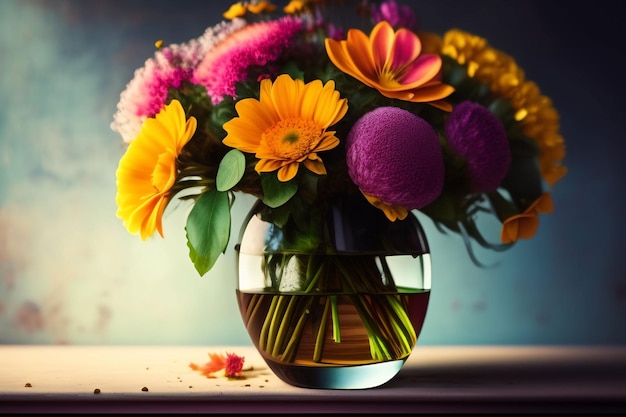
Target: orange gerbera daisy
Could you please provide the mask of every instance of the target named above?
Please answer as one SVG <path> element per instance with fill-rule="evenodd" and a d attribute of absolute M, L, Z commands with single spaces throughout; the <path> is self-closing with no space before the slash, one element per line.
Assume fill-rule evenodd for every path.
<path fill-rule="evenodd" d="M 539 225 L 539 215 L 553 212 L 553 201 L 549 192 L 545 192 L 536 200 L 522 213 L 507 218 L 503 223 L 501 231 L 501 239 L 503 243 L 513 243 L 520 239 L 531 239 L 535 234 Z"/>
<path fill-rule="evenodd" d="M 434 54 L 422 54 L 422 47 L 420 39 L 416 34 L 404 27 L 395 31 L 387 21 L 381 21 L 373 29 L 369 37 L 363 32 L 357 29 L 349 29 L 346 40 L 340 41 L 329 38 L 325 40 L 326 50 L 330 59 L 341 71 L 352 76 L 368 86 L 376 89 L 386 97 L 414 102 L 425 102 L 447 111 L 451 110 L 451 105 L 443 100 L 453 92 L 455 88 L 440 81 L 442 62 L 441 56 Z"/>
<path fill-rule="evenodd" d="M 326 174 L 326 170 L 317 152 L 328 150 L 336 147 L 339 143 L 334 131 L 326 131 L 329 127 L 337 123 L 345 114 L 348 108 L 346 99 L 341 99 L 333 80 L 324 84 L 318 79 L 305 84 L 301 79 L 292 79 L 287 73 L 277 77 L 273 84 L 269 79 L 262 80 L 260 86 L 260 99 L 249 98 L 239 101 L 235 107 L 239 117 L 235 117 L 222 126 L 228 135 L 223 139 L 224 144 L 248 153 L 254 153 L 259 160 L 255 167 L 256 172 L 272 172 L 278 170 L 278 180 L 285 182 L 291 180 L 297 174 L 300 162 L 312 172 L 322 175 Z"/>
<path fill-rule="evenodd" d="M 118 206 L 117 215 L 124 223 L 129 232 L 133 234 L 139 233 L 143 240 L 152 235 L 156 229 L 163 238 L 162 223 L 162 215 L 169 200 L 168 193 L 176 180 L 176 160 L 183 147 L 193 135 L 197 126 L 196 118 L 190 117 L 187 121 L 181 103 L 173 99 L 170 104 L 165 106 L 155 117 L 146 119 L 137 138 L 131 142 L 126 152 L 121 158 L 116 172 L 117 182 L 116 202 Z"/>

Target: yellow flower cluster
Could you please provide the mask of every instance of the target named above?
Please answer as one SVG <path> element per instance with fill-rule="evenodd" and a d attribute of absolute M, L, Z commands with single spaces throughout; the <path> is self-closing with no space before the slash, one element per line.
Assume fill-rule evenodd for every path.
<path fill-rule="evenodd" d="M 515 119 L 521 123 L 525 135 L 535 140 L 539 149 L 539 163 L 542 176 L 547 183 L 552 186 L 567 173 L 567 169 L 559 164 L 565 155 L 564 138 L 560 135 L 559 117 L 550 98 L 542 94 L 535 82 L 526 80 L 524 72 L 512 57 L 490 46 L 486 39 L 454 28 L 444 34 L 441 44 L 441 53 L 452 58 L 462 65 L 467 65 L 468 75 L 483 83 L 487 84 L 492 92 L 510 101 L 511 105 L 516 111 Z"/>
<path fill-rule="evenodd" d="M 449 56 L 461 65 L 465 65 L 469 76 L 487 85 L 492 93 L 508 100 L 515 111 L 515 119 L 521 124 L 523 133 L 534 140 L 539 150 L 538 155 L 539 170 L 545 182 L 552 188 L 567 172 L 567 168 L 561 165 L 565 152 L 564 139 L 560 133 L 559 116 L 550 98 L 542 94 L 535 82 L 526 80 L 524 72 L 511 56 L 492 47 L 485 38 L 457 29 L 453 29 L 446 32 L 439 42 L 435 41 L 442 55 Z M 538 214 L 552 212 L 553 208 L 550 193 L 546 191 L 522 213 L 510 217 L 504 221 L 501 236 L 503 243 L 512 243 L 521 238 L 531 238 L 538 228 Z"/>

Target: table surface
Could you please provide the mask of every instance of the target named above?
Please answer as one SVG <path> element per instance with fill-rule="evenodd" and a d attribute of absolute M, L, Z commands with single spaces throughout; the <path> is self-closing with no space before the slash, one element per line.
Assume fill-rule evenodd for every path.
<path fill-rule="evenodd" d="M 50 413 L 54 412 L 119 413 L 225 413 L 360 412 L 364 413 L 479 412 L 626 412 L 626 347 L 537 346 L 417 346 L 395 379 L 379 387 L 363 390 L 318 390 L 292 387 L 281 381 L 270 371 L 254 348 L 245 346 L 84 346 L 0 345 L 0 413 Z M 229 379 L 223 376 L 208 378 L 190 368 L 189 363 L 205 364 L 210 353 L 231 353 L 246 357 L 242 379 Z"/>

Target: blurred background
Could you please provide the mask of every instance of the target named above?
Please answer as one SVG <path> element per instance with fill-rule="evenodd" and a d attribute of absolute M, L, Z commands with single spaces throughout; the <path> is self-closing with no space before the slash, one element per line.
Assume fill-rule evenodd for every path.
<path fill-rule="evenodd" d="M 154 51 L 154 42 L 184 43 L 203 34 L 206 27 L 216 25 L 231 1 L 153 0 L 3 0 L 0 4 L 0 286 L 0 344 L 43 344 L 250 345 L 236 306 L 233 238 L 227 252 L 207 275 L 199 277 L 188 258 L 184 232 L 185 210 L 170 210 L 164 220 L 165 239 L 157 237 L 146 242 L 129 234 L 115 215 L 115 169 L 124 150 L 120 136 L 109 128 L 121 91 Z M 626 148 L 623 124 L 624 64 L 621 15 L 612 1 L 599 0 L 578 10 L 572 3 L 538 0 L 410 1 L 423 28 L 440 33 L 454 26 L 486 38 L 495 47 L 515 57 L 529 80 L 535 81 L 561 114 L 561 131 L 566 141 L 568 174 L 553 190 L 555 213 L 541 216 L 538 234 L 503 253 L 481 255 L 488 267 L 478 268 L 471 261 L 460 238 L 439 234 L 427 218 L 422 221 L 429 238 L 433 265 L 433 289 L 427 318 L 418 345 L 496 344 L 626 345 L 626 267 L 621 216 L 625 211 L 623 162 Z M 253 199 L 241 195 L 233 210 L 233 237 Z"/>

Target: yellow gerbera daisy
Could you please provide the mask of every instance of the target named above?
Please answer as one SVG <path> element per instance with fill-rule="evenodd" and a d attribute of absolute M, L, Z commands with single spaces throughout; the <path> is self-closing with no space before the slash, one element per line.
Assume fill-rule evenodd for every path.
<path fill-rule="evenodd" d="M 340 41 L 329 38 L 325 40 L 326 51 L 332 63 L 343 72 L 352 76 L 368 86 L 376 89 L 386 97 L 414 102 L 424 102 L 447 111 L 451 110 L 451 105 L 443 100 L 453 92 L 455 88 L 440 81 L 442 62 L 440 55 L 422 53 L 422 47 L 420 39 L 416 34 L 405 28 L 401 28 L 396 31 L 387 21 L 381 21 L 372 30 L 369 36 L 357 29 L 349 29 L 346 40 Z"/>
<path fill-rule="evenodd" d="M 278 180 L 285 182 L 291 180 L 297 174 L 300 162 L 312 172 L 322 175 L 326 174 L 326 170 L 317 152 L 328 150 L 336 147 L 339 143 L 334 131 L 326 131 L 329 127 L 337 123 L 346 113 L 348 108 L 346 99 L 341 99 L 332 80 L 323 85 L 319 79 L 306 84 L 300 79 L 292 79 L 287 73 L 277 77 L 273 84 L 269 79 L 262 80 L 260 86 L 260 99 L 250 98 L 239 101 L 235 107 L 239 117 L 235 117 L 222 126 L 228 135 L 223 139 L 224 144 L 248 153 L 254 153 L 259 160 L 255 167 L 256 172 L 272 172 L 278 170 Z"/>
<path fill-rule="evenodd" d="M 116 202 L 118 206 L 117 215 L 131 234 L 139 234 L 143 240 L 152 235 L 156 229 L 163 238 L 162 223 L 162 215 L 169 200 L 168 193 L 176 180 L 176 160 L 183 147 L 193 135 L 197 126 L 196 118 L 190 117 L 187 121 L 181 103 L 174 99 L 170 104 L 165 106 L 155 117 L 146 119 L 137 138 L 131 142 L 126 152 L 121 158 L 116 172 L 117 182 Z"/>

